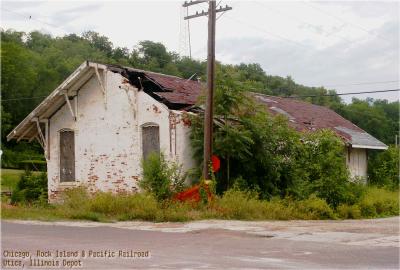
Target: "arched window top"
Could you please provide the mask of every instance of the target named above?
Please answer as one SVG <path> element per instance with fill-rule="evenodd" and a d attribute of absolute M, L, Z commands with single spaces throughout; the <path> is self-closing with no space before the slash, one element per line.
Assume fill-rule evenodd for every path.
<path fill-rule="evenodd" d="M 147 122 L 141 125 L 142 128 L 149 127 L 159 127 L 159 125 L 157 123 L 153 122 Z"/>
<path fill-rule="evenodd" d="M 65 132 L 74 132 L 74 130 L 69 128 L 63 128 L 57 131 L 60 133 Z"/>

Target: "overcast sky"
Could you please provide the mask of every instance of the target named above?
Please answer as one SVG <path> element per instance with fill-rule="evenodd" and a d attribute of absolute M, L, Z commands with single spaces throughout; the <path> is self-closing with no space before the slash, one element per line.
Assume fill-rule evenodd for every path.
<path fill-rule="evenodd" d="M 318 2 L 290 1 L 230 1 L 222 0 L 221 5 L 229 5 L 234 8 L 220 17 L 217 22 L 217 41 L 216 48 L 217 60 L 226 63 L 259 63 L 269 75 L 290 76 L 297 82 L 309 86 L 325 86 L 336 89 L 338 93 L 391 89 L 399 88 L 399 18 L 400 8 L 399 1 L 353 2 L 324 1 Z M 11 28 L 21 31 L 39 30 L 57 36 L 73 33 L 79 34 L 90 29 L 109 37 L 114 45 L 131 48 L 143 39 L 161 42 L 170 50 L 188 55 L 188 36 L 187 21 L 182 21 L 186 11 L 182 6 L 182 1 L 53 1 L 1 1 L 1 28 L 6 29 Z M 192 56 L 197 59 L 206 59 L 207 29 L 207 21 L 206 16 L 190 20 L 190 32 L 192 48 Z M 392 101 L 400 99 L 398 92 L 367 95 L 375 98 L 385 98 Z M 206 9 L 208 4 L 203 3 L 189 8 L 189 14 Z M 357 95 L 363 99 L 366 95 Z M 352 97 L 346 97 L 347 102 Z"/>

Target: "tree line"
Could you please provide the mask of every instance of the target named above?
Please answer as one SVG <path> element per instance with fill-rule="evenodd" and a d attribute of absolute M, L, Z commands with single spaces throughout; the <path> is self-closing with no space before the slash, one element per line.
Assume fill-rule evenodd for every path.
<path fill-rule="evenodd" d="M 27 145 L 18 146 L 13 142 L 6 142 L 5 137 L 8 133 L 75 69 L 85 60 L 90 60 L 106 63 L 124 65 L 181 77 L 205 80 L 206 70 L 206 62 L 179 56 L 176 52 L 168 51 L 162 43 L 150 41 L 142 41 L 132 48 L 120 47 L 114 45 L 109 38 L 93 31 L 87 31 L 81 35 L 71 34 L 60 37 L 56 37 L 37 31 L 27 33 L 10 29 L 1 31 L 1 124 L 2 148 L 13 152 L 25 150 Z M 399 102 L 390 102 L 383 100 L 369 98 L 365 100 L 355 99 L 348 105 L 338 96 L 321 96 L 328 94 L 335 94 L 336 90 L 323 87 L 310 87 L 298 84 L 289 76 L 285 78 L 266 74 L 259 64 L 255 63 L 232 65 L 217 63 L 218 69 L 225 73 L 229 72 L 232 80 L 239 82 L 246 91 L 260 92 L 264 94 L 280 96 L 316 96 L 302 99 L 312 103 L 329 107 L 385 143 L 392 144 L 398 131 L 399 121 Z M 35 153 L 39 148 L 34 146 L 29 148 Z"/>

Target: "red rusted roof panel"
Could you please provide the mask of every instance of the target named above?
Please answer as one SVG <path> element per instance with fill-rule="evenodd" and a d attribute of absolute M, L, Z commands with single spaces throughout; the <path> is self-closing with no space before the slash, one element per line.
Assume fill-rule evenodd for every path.
<path fill-rule="evenodd" d="M 255 99 L 263 104 L 264 104 L 273 115 L 280 114 L 286 115 L 289 119 L 289 124 L 299 131 L 313 131 L 321 129 L 331 129 L 349 142 L 352 137 L 348 134 L 337 129 L 337 127 L 343 127 L 354 131 L 365 133 L 363 130 L 351 122 L 341 116 L 332 110 L 328 108 L 297 100 L 290 98 L 285 98 L 258 94 L 254 94 Z"/>
<path fill-rule="evenodd" d="M 298 131 L 314 131 L 322 129 L 331 129 L 348 143 L 353 145 L 357 145 L 362 148 L 373 147 L 382 149 L 387 146 L 361 129 L 332 110 L 328 108 L 297 100 L 291 98 L 287 98 L 265 95 L 256 93 L 252 93 L 258 102 L 264 104 L 273 115 L 282 114 L 289 118 L 289 124 Z M 170 103 L 190 106 L 196 104 L 198 98 L 202 91 L 202 87 L 201 83 L 195 81 L 183 79 L 178 77 L 145 71 L 141 71 L 146 78 L 161 86 L 164 91 L 152 92 Z"/>
<path fill-rule="evenodd" d="M 164 98 L 171 103 L 176 103 L 180 104 L 193 105 L 196 103 L 197 99 L 201 92 L 201 84 L 198 82 L 190 80 L 186 80 L 178 77 L 148 72 L 145 72 L 146 77 L 150 79 L 160 85 L 167 90 L 169 90 L 172 92 L 157 92 L 157 96 L 158 95 Z"/>

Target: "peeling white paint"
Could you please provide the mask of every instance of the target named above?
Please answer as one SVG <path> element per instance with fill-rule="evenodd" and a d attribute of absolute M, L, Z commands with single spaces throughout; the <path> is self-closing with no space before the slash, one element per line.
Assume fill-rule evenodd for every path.
<path fill-rule="evenodd" d="M 355 148 L 350 147 L 346 147 L 347 154 L 346 155 L 346 163 L 352 179 L 355 179 L 360 178 L 361 180 L 365 182 L 367 178 L 367 168 L 368 164 L 367 155 L 367 149 Z"/>
<path fill-rule="evenodd" d="M 189 140 L 189 127 L 181 121 L 184 116 L 182 112 L 169 110 L 167 106 L 157 101 L 142 91 L 126 83 L 126 79 L 117 73 L 106 71 L 103 79 L 105 92 L 101 89 L 97 78 L 93 76 L 80 88 L 73 101 L 77 103 L 76 121 L 75 122 L 66 104 L 50 118 L 50 159 L 47 164 L 48 170 L 48 177 L 49 201 L 57 200 L 57 194 L 65 188 L 84 185 L 92 192 L 100 190 L 117 193 L 124 192 L 134 192 L 138 190 L 138 181 L 141 175 L 142 143 L 141 126 L 150 122 L 158 125 L 160 133 L 160 149 L 168 160 L 172 160 L 182 165 L 184 171 L 194 167 Z M 75 131 L 75 182 L 66 182 L 60 183 L 60 144 L 59 131 L 63 129 L 69 129 Z M 170 115 L 174 116 L 173 131 L 170 136 Z M 108 100 L 105 107 L 104 100 Z"/>

